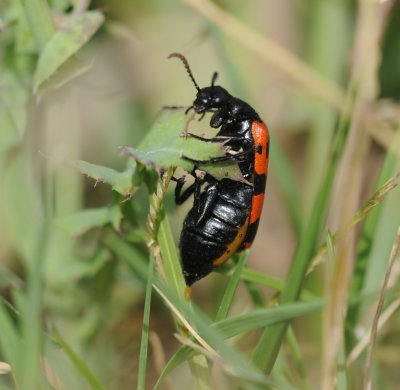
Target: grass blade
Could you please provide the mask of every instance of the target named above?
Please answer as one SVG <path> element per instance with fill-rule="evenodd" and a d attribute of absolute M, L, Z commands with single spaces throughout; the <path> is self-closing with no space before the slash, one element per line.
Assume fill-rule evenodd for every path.
<path fill-rule="evenodd" d="M 290 161 L 284 150 L 278 141 L 278 139 L 273 139 L 273 147 L 271 147 L 271 159 L 274 163 L 272 168 L 273 168 L 276 174 L 276 180 L 278 181 L 285 199 L 290 217 L 297 236 L 299 237 L 302 226 L 302 221 L 299 204 L 299 195 L 295 185 L 296 182 Z"/>
<path fill-rule="evenodd" d="M 187 346 L 182 346 L 170 359 L 167 364 L 164 368 L 155 385 L 153 389 L 156 390 L 160 387 L 163 381 L 167 376 L 170 373 L 177 367 L 181 364 L 188 360 L 196 354 L 194 350 Z"/>
<path fill-rule="evenodd" d="M 161 209 L 159 225 L 157 233 L 157 240 L 160 247 L 167 280 L 177 294 L 184 294 L 185 283 L 183 277 L 181 266 L 172 234 L 170 225 L 167 217 L 164 211 Z"/>
<path fill-rule="evenodd" d="M 137 390 L 144 390 L 145 388 L 147 359 L 148 347 L 149 325 L 150 319 L 150 309 L 152 290 L 153 277 L 155 252 L 157 249 L 152 250 L 148 267 L 148 276 L 147 280 L 146 289 L 144 309 L 142 331 L 140 352 L 139 359 L 138 382 Z"/>
<path fill-rule="evenodd" d="M 19 364 L 18 353 L 21 349 L 21 343 L 17 333 L 11 320 L 7 312 L 4 302 L 0 300 L 0 343 L 2 352 L 7 360 L 7 362 L 11 365 L 14 375 L 18 377 L 19 369 Z"/>
<path fill-rule="evenodd" d="M 232 276 L 229 281 L 229 283 L 225 291 L 225 293 L 219 307 L 215 320 L 216 322 L 226 318 L 230 308 L 237 288 L 240 280 L 240 276 L 245 265 L 248 255 L 248 250 L 240 255 L 239 259 L 237 263 Z"/>
<path fill-rule="evenodd" d="M 241 333 L 246 332 L 263 327 L 283 322 L 308 314 L 321 310 L 323 304 L 322 300 L 318 300 L 311 302 L 301 302 L 283 305 L 275 307 L 254 310 L 248 313 L 219 321 L 210 326 L 223 334 L 226 339 L 237 335 Z"/>
<path fill-rule="evenodd" d="M 74 365 L 77 369 L 86 379 L 92 388 L 94 390 L 105 390 L 105 389 L 96 377 L 85 363 L 74 351 L 71 347 L 62 337 L 55 329 L 54 331 L 54 336 L 55 342 L 59 344 L 63 349 Z"/>
<path fill-rule="evenodd" d="M 400 244 L 400 226 L 399 226 L 395 240 L 392 249 L 387 270 L 381 289 L 379 297 L 378 306 L 374 318 L 371 330 L 370 345 L 369 343 L 368 349 L 365 369 L 364 382 L 364 388 L 368 390 L 372 388 L 371 376 L 372 358 L 372 354 L 376 340 L 378 328 L 378 322 L 383 308 L 385 296 L 385 292 L 388 285 L 389 279 L 393 266 Z"/>
<path fill-rule="evenodd" d="M 39 361 L 41 353 L 42 337 L 41 322 L 43 282 L 42 283 L 44 262 L 46 257 L 50 230 L 48 221 L 43 220 L 37 245 L 36 252 L 33 257 L 28 270 L 27 295 L 23 307 L 20 309 L 23 314 L 23 330 L 22 335 L 24 342 L 19 351 L 19 356 L 21 360 L 22 369 L 21 374 L 21 390 L 28 390 L 38 385 L 40 376 Z"/>
<path fill-rule="evenodd" d="M 312 388 L 309 378 L 308 379 L 306 368 L 301 354 L 299 345 L 292 327 L 289 326 L 287 335 L 288 341 L 292 354 L 295 363 L 298 371 L 303 382 L 303 388 L 309 390 L 313 389 Z"/>

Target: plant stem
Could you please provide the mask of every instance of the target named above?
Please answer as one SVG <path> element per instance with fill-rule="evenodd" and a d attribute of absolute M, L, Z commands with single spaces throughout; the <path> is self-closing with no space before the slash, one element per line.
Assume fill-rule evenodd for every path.
<path fill-rule="evenodd" d="M 149 323 L 150 321 L 150 309 L 152 289 L 154 266 L 155 250 L 159 250 L 157 248 L 151 251 L 150 259 L 148 267 L 148 276 L 147 280 L 144 310 L 142 332 L 141 342 L 139 363 L 138 382 L 137 390 L 144 390 L 145 388 L 146 370 L 148 350 Z"/>

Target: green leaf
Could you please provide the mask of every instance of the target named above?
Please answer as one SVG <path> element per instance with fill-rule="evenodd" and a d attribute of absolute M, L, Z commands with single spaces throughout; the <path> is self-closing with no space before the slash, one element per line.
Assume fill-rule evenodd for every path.
<path fill-rule="evenodd" d="M 25 130 L 27 120 L 27 116 L 26 109 L 27 111 L 28 92 L 26 86 L 22 80 L 21 77 L 9 70 L 5 70 L 0 73 L 0 83 L 2 87 L 0 91 L 1 121 L 10 122 L 8 126 L 13 128 L 12 132 L 16 134 L 13 135 L 21 139 Z M 9 134 L 11 130 L 6 129 L 5 132 Z M 1 128 L 2 129 L 1 133 L 3 133 L 3 124 Z M 3 138 L 3 134 L 0 137 Z"/>
<path fill-rule="evenodd" d="M 92 63 L 87 63 L 81 60 L 75 56 L 73 56 L 70 58 L 58 68 L 56 73 L 55 73 L 48 79 L 41 83 L 39 87 L 36 92 L 37 94 L 37 99 L 40 100 L 45 92 L 51 89 L 56 89 L 61 87 L 67 83 L 71 80 L 79 76 L 87 71 L 92 67 Z"/>
<path fill-rule="evenodd" d="M 134 188 L 132 182 L 132 177 L 135 169 L 135 165 L 123 172 L 120 172 L 108 167 L 92 164 L 85 161 L 79 160 L 76 160 L 69 163 L 77 169 L 82 173 L 87 175 L 92 178 L 98 182 L 103 182 L 111 185 L 113 190 L 119 193 L 125 197 L 131 197 L 134 192 Z"/>
<path fill-rule="evenodd" d="M 105 390 L 105 389 L 83 360 L 79 357 L 71 347 L 61 336 L 58 332 L 54 330 L 54 334 L 55 340 L 63 349 L 74 365 L 79 371 L 83 375 L 94 390 Z"/>
<path fill-rule="evenodd" d="M 104 20 L 103 14 L 98 11 L 88 11 L 74 16 L 65 18 L 63 27 L 56 32 L 45 46 L 39 58 L 36 70 L 34 76 L 34 90 L 37 91 L 39 86 L 53 75 L 57 70 L 64 63 L 82 47 L 98 29 Z"/>
<path fill-rule="evenodd" d="M 160 375 L 153 389 L 153 390 L 157 390 L 161 385 L 163 381 L 168 375 L 170 373 L 177 367 L 181 364 L 188 360 L 197 353 L 194 350 L 187 346 L 182 346 L 170 359 Z"/>
<path fill-rule="evenodd" d="M 144 306 L 143 320 L 141 340 L 140 353 L 139 360 L 138 381 L 137 390 L 144 390 L 146 381 L 146 371 L 148 356 L 148 342 L 150 325 L 150 312 L 152 289 L 153 278 L 154 272 L 154 263 L 155 259 L 154 250 L 152 250 L 148 267 L 148 277 L 146 285 L 145 305 Z"/>
<path fill-rule="evenodd" d="M 229 282 L 224 294 L 223 298 L 220 304 L 215 320 L 218 321 L 223 319 L 227 317 L 230 308 L 239 283 L 241 274 L 244 268 L 249 252 L 250 251 L 244 251 L 240 256 L 235 268 L 234 269 L 232 277 L 229 280 Z"/>
<path fill-rule="evenodd" d="M 185 136 L 186 131 L 191 132 L 190 123 L 194 117 L 185 116 L 185 110 L 181 109 L 175 109 L 173 110 L 163 110 L 161 114 L 152 127 L 137 149 L 125 145 L 122 149 L 122 154 L 133 158 L 147 165 L 153 165 L 160 168 L 167 168 L 171 166 L 178 166 L 188 171 L 193 170 L 193 163 L 182 158 L 183 154 L 193 159 L 200 160 L 206 160 L 211 157 L 224 156 L 224 146 L 220 143 L 205 142 L 189 136 Z M 213 164 L 198 164 L 199 168 L 204 170 L 218 179 L 228 177 L 234 180 L 244 180 L 237 164 L 230 161 Z M 206 138 L 211 138 L 215 135 L 215 131 L 213 134 L 207 134 Z M 209 129 L 208 123 L 205 128 Z"/>
<path fill-rule="evenodd" d="M 36 44 L 31 32 L 30 27 L 26 18 L 22 15 L 17 19 L 16 32 L 16 48 L 18 53 L 36 53 Z M 23 13 L 23 9 L 21 5 L 21 13 Z M 21 4 L 16 3 L 19 5 Z"/>
<path fill-rule="evenodd" d="M 210 326 L 223 334 L 226 339 L 237 335 L 241 333 L 290 320 L 304 315 L 312 313 L 321 309 L 323 305 L 322 299 L 311 302 L 301 302 L 274 307 L 254 310 L 251 312 L 231 318 L 224 319 Z"/>
<path fill-rule="evenodd" d="M 170 224 L 167 216 L 164 210 L 161 210 L 159 218 L 159 225 L 157 233 L 157 241 L 160 246 L 163 262 L 168 283 L 174 290 L 178 294 L 183 294 L 185 283 L 182 272 L 179 256 L 174 242 Z"/>
<path fill-rule="evenodd" d="M 2 106 L 0 109 L 0 129 L 1 127 L 0 136 L 0 153 L 2 153 L 12 146 L 18 143 L 20 139 L 15 123 L 9 110 L 5 109 Z"/>
<path fill-rule="evenodd" d="M 20 351 L 21 346 L 21 342 L 15 326 L 6 309 L 5 303 L 2 301 L 0 301 L 0 344 L 3 356 L 5 357 L 15 373 L 18 374 L 19 370 L 19 362 L 18 351 Z"/>
<path fill-rule="evenodd" d="M 211 325 L 212 329 L 222 333 L 224 338 L 230 338 L 244 332 L 246 332 L 269 325 L 292 319 L 321 310 L 323 303 L 321 300 L 312 302 L 291 304 L 281 306 L 256 310 L 246 314 L 222 320 Z M 170 359 L 157 381 L 154 390 L 158 389 L 165 377 L 181 364 L 197 353 L 188 346 L 182 346 Z"/>
<path fill-rule="evenodd" d="M 103 226 L 109 223 L 113 225 L 116 230 L 119 230 L 119 225 L 122 215 L 119 205 L 116 204 L 109 207 L 105 207 L 94 209 L 86 209 L 74 214 L 69 215 L 62 217 L 54 218 L 54 224 L 59 228 L 66 231 L 73 236 L 78 236 L 93 228 Z"/>

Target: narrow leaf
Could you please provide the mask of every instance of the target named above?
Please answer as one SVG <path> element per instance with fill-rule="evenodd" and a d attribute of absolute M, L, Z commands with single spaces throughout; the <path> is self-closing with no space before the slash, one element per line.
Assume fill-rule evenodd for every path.
<path fill-rule="evenodd" d="M 270 325 L 286 321 L 308 314 L 315 312 L 321 309 L 323 304 L 321 300 L 316 300 L 318 301 L 287 304 L 281 306 L 255 310 L 249 313 L 222 320 L 212 325 L 212 327 L 222 333 L 224 337 L 229 338 L 244 332 L 264 327 Z"/>
<path fill-rule="evenodd" d="M 36 91 L 40 85 L 42 83 L 53 75 L 62 64 L 64 63 L 84 45 L 97 30 L 103 22 L 104 18 L 103 14 L 98 11 L 88 11 L 80 14 L 65 18 L 63 27 L 56 32 L 45 46 L 40 55 L 34 75 L 34 90 Z"/>
<path fill-rule="evenodd" d="M 181 364 L 188 360 L 196 354 L 194 350 L 187 346 L 182 346 L 171 358 L 166 365 L 163 370 L 154 387 L 154 390 L 157 390 L 161 385 L 163 381 L 167 376 L 170 373 Z"/>
<path fill-rule="evenodd" d="M 100 227 L 110 223 L 118 230 L 120 221 L 122 217 L 122 214 L 119 205 L 112 205 L 114 206 L 94 209 L 86 209 L 74 214 L 54 219 L 54 225 L 74 236 L 79 236 L 91 229 L 96 227 Z"/>
<path fill-rule="evenodd" d="M 146 285 L 146 289 L 145 304 L 144 309 L 142 330 L 140 352 L 139 362 L 138 381 L 138 390 L 145 390 L 146 373 L 148 346 L 149 327 L 150 319 L 150 306 L 151 302 L 152 288 L 154 268 L 154 261 L 155 256 L 154 254 L 154 249 L 151 254 L 149 263 L 148 268 L 148 277 Z"/>
<path fill-rule="evenodd" d="M 225 146 L 221 143 L 205 142 L 186 135 L 190 130 L 190 123 L 193 118 L 186 116 L 184 110 L 179 109 L 177 110 L 163 110 L 161 114 L 143 140 L 137 148 L 123 146 L 121 154 L 129 156 L 147 165 L 153 165 L 160 168 L 167 168 L 171 166 L 179 166 L 190 172 L 195 165 L 181 157 L 184 155 L 196 160 L 207 160 L 213 157 L 225 156 Z M 199 168 L 204 170 L 218 179 L 228 177 L 234 180 L 244 180 L 239 169 L 237 164 L 231 161 L 214 164 L 196 164 Z M 208 134 L 204 137 L 210 138 L 215 135 L 215 131 L 214 134 Z M 209 129 L 208 124 L 205 128 Z"/>
<path fill-rule="evenodd" d="M 132 181 L 132 177 L 135 170 L 135 165 L 122 172 L 120 172 L 108 167 L 94 164 L 84 161 L 80 160 L 70 161 L 70 165 L 77 169 L 82 173 L 92 178 L 98 182 L 102 182 L 111 185 L 113 190 L 119 193 L 125 197 L 129 197 L 133 195 L 134 191 Z"/>
<path fill-rule="evenodd" d="M 244 268 L 249 252 L 245 250 L 241 255 L 237 264 L 235 268 L 232 276 L 229 280 L 229 282 L 218 310 L 216 317 L 216 321 L 222 320 L 227 317 L 230 308 L 237 288 L 239 283 L 241 274 Z"/>
<path fill-rule="evenodd" d="M 83 360 L 77 355 L 71 347 L 62 337 L 59 333 L 55 331 L 54 337 L 56 342 L 61 346 L 74 365 L 78 370 L 86 379 L 92 388 L 94 390 L 105 390 L 105 389 Z"/>
<path fill-rule="evenodd" d="M 0 344 L 2 352 L 6 358 L 9 363 L 11 364 L 12 370 L 18 374 L 18 367 L 17 365 L 19 361 L 18 356 L 18 352 L 20 349 L 20 345 L 21 343 L 14 324 L 8 314 L 3 301 L 0 301 Z"/>

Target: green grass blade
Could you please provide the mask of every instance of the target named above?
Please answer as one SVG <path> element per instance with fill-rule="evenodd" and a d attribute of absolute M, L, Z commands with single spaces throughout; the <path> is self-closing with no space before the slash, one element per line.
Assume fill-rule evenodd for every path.
<path fill-rule="evenodd" d="M 262 384 L 265 388 L 273 383 L 250 363 L 234 348 L 225 342 L 224 337 L 209 324 L 209 320 L 205 318 L 203 313 L 193 305 L 190 306 L 185 300 L 182 294 L 178 295 L 167 286 L 159 280 L 156 280 L 156 290 L 171 309 L 173 304 L 174 309 L 179 311 L 183 317 L 190 319 L 190 323 L 197 331 L 204 341 L 220 355 L 224 362 L 224 367 L 229 367 L 228 372 L 234 375 L 242 381 Z"/>
<path fill-rule="evenodd" d="M 241 274 L 248 256 L 248 251 L 241 254 L 235 268 L 232 276 L 230 279 L 222 300 L 219 307 L 215 320 L 216 322 L 221 320 L 227 317 L 230 308 L 237 288 L 239 283 Z"/>
<path fill-rule="evenodd" d="M 292 353 L 293 358 L 303 384 L 302 388 L 304 389 L 311 390 L 312 388 L 309 378 L 308 378 L 306 369 L 301 353 L 299 345 L 292 327 L 289 325 L 287 336 L 289 346 Z"/>
<path fill-rule="evenodd" d="M 273 161 L 272 169 L 274 170 L 276 178 L 282 191 L 284 199 L 285 200 L 290 217 L 297 236 L 299 236 L 302 225 L 302 217 L 300 213 L 301 208 L 299 206 L 299 195 L 295 185 L 296 182 L 292 167 L 289 159 L 279 142 L 277 138 L 273 140 L 273 145 L 270 150 L 271 156 L 271 161 Z"/>
<path fill-rule="evenodd" d="M 184 294 L 185 283 L 183 277 L 181 265 L 173 238 L 169 222 L 164 210 L 162 208 L 159 218 L 159 225 L 157 233 L 157 241 L 160 246 L 163 263 L 168 283 L 173 287 L 174 291 L 178 294 Z"/>
<path fill-rule="evenodd" d="M 164 368 L 154 387 L 154 390 L 158 390 L 162 383 L 169 373 L 170 373 L 181 364 L 188 360 L 196 354 L 194 350 L 187 346 L 182 346 L 170 359 L 167 364 Z"/>
<path fill-rule="evenodd" d="M 281 280 L 262 273 L 258 271 L 246 268 L 244 268 L 240 276 L 242 280 L 262 285 L 269 287 L 278 291 L 282 291 L 285 283 Z M 217 269 L 216 272 L 224 274 L 232 277 L 236 269 L 236 266 L 226 264 L 222 267 Z"/>
<path fill-rule="evenodd" d="M 244 268 L 241 273 L 240 277 L 243 281 L 261 285 L 280 291 L 284 290 L 285 282 L 281 280 L 262 273 L 258 271 L 247 268 Z M 224 266 L 214 271 L 228 276 L 232 276 L 236 268 L 231 265 L 225 264 Z M 315 299 L 315 295 L 307 290 L 303 290 L 301 294 L 302 300 L 311 300 Z"/>
<path fill-rule="evenodd" d="M 47 254 L 47 249 L 50 231 L 48 222 L 44 219 L 41 223 L 40 235 L 38 240 L 37 247 L 31 262 L 28 267 L 27 290 L 26 301 L 21 309 L 23 317 L 22 337 L 24 342 L 19 351 L 19 356 L 21 360 L 21 373 L 20 382 L 22 390 L 29 390 L 38 385 L 40 375 L 39 362 L 41 353 L 42 337 L 41 323 L 43 282 L 42 282 L 44 262 Z"/>
<path fill-rule="evenodd" d="M 139 359 L 138 382 L 137 390 L 144 390 L 146 382 L 146 371 L 148 352 L 148 339 L 149 331 L 150 313 L 150 309 L 152 290 L 153 277 L 154 269 L 154 256 L 155 258 L 154 250 L 152 250 L 148 267 L 148 275 L 146 287 L 146 291 L 144 309 L 142 331 L 140 352 Z"/>
<path fill-rule="evenodd" d="M 301 302 L 283 305 L 275 307 L 254 310 L 248 313 L 230 318 L 222 320 L 212 325 L 211 327 L 224 335 L 224 337 L 229 338 L 237 335 L 241 333 L 278 323 L 283 322 L 308 314 L 321 310 L 323 303 L 321 299 L 313 302 Z"/>
<path fill-rule="evenodd" d="M 13 323 L 8 314 L 5 305 L 3 301 L 0 301 L 0 341 L 1 349 L 2 353 L 7 360 L 7 362 L 11 365 L 14 375 L 18 377 L 19 369 L 19 364 L 18 353 L 21 349 L 21 343 Z"/>
<path fill-rule="evenodd" d="M 66 353 L 69 358 L 76 368 L 83 376 L 88 382 L 93 390 L 105 390 L 105 389 L 100 382 L 85 363 L 74 351 L 71 347 L 62 337 L 55 329 L 54 332 L 54 338 L 55 342 L 59 344 L 63 349 Z"/>

